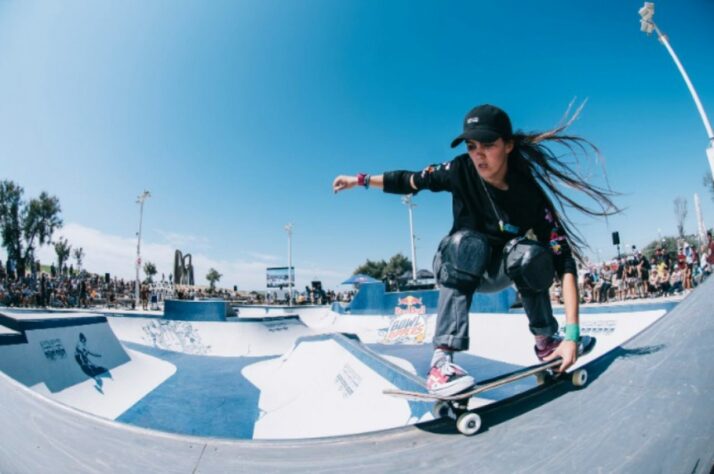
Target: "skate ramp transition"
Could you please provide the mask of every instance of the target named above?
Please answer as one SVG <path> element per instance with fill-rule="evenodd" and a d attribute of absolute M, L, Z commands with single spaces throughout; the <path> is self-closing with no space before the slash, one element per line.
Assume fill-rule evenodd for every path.
<path fill-rule="evenodd" d="M 380 357 L 353 337 L 336 334 L 317 335 L 296 316 L 235 319 L 231 321 L 192 321 L 145 317 L 106 316 L 6 309 L 2 318 L 6 344 L 0 346 L 0 370 L 31 389 L 77 409 L 131 425 L 173 433 L 234 439 L 277 439 L 322 437 L 388 429 L 432 419 L 429 403 L 415 403 L 383 396 L 384 389 L 423 390 L 411 364 L 397 357 Z M 152 364 L 166 369 L 159 372 Z"/>
<path fill-rule="evenodd" d="M 384 472 L 441 471 L 466 472 L 551 472 L 562 469 L 602 472 L 710 472 L 714 458 L 714 410 L 710 409 L 714 393 L 713 345 L 714 279 L 708 280 L 668 314 L 641 333 L 588 364 L 591 381 L 584 390 L 570 390 L 564 382 L 545 389 L 537 389 L 479 408 L 486 430 L 470 438 L 457 434 L 451 421 L 440 420 L 374 433 L 308 440 L 264 441 L 223 439 L 171 434 L 118 423 L 80 411 L 27 388 L 29 383 L 44 384 L 49 391 L 71 381 L 55 380 L 40 367 L 23 384 L 0 372 L 0 472 L 267 472 Z M 268 359 L 244 368 L 244 376 L 264 385 L 265 397 L 259 401 L 264 421 L 280 416 L 278 408 L 292 400 L 281 399 L 280 387 L 270 387 L 270 374 L 281 370 L 319 344 L 334 348 L 323 365 L 315 368 L 317 373 L 328 372 L 328 365 L 344 370 L 352 341 L 341 337 L 308 336 L 282 359 Z M 112 336 L 97 327 L 94 333 L 86 329 L 103 321 L 88 319 L 84 325 L 74 325 L 73 333 L 58 335 L 68 361 L 78 349 L 94 352 L 93 340 L 103 337 L 109 343 Z M 64 328 L 42 328 L 48 322 L 26 318 L 0 332 L 0 349 L 23 345 L 18 337 L 39 342 L 30 332 Z M 102 362 L 117 382 L 122 355 L 118 348 Z M 61 353 L 56 344 L 38 344 L 43 353 L 33 355 L 41 363 L 45 353 Z M 345 385 L 363 376 L 353 367 L 342 374 Z M 341 411 L 341 407 L 326 407 L 326 418 Z M 96 381 L 85 373 L 86 382 L 96 393 Z M 85 345 L 80 345 L 79 330 L 85 335 Z M 321 420 L 307 419 L 299 423 L 317 423 Z M 9 345 L 2 342 L 5 336 L 13 340 Z M 409 370 L 399 375 L 408 381 Z M 307 383 L 297 378 L 292 384 Z"/>
<path fill-rule="evenodd" d="M 113 419 L 156 388 L 175 372 L 176 368 L 165 361 L 137 352 L 125 349 L 114 334 L 103 316 L 90 316 L 80 313 L 64 313 L 60 314 L 26 311 L 15 311 L 4 314 L 0 313 L 0 325 L 17 333 L 14 339 L 0 338 L 0 371 L 35 391 L 68 405 L 81 408 L 89 413 Z"/>
<path fill-rule="evenodd" d="M 281 357 L 250 365 L 241 372 L 251 383 L 260 389 L 259 411 L 261 415 L 254 425 L 253 439 L 308 438 L 334 436 L 381 430 L 434 419 L 430 412 L 432 403 L 412 402 L 382 395 L 384 389 L 424 390 L 421 380 L 413 375 L 413 368 L 403 362 L 404 368 L 373 352 L 353 338 L 339 333 L 299 338 L 293 349 Z"/>
<path fill-rule="evenodd" d="M 195 355 L 229 357 L 251 357 L 276 356 L 284 353 L 290 349 L 297 338 L 313 334 L 312 330 L 303 323 L 298 316 L 292 316 L 261 318 L 243 318 L 231 322 L 171 320 L 162 318 L 114 317 L 109 319 L 110 326 L 121 341 L 152 347 L 157 349 Z"/>

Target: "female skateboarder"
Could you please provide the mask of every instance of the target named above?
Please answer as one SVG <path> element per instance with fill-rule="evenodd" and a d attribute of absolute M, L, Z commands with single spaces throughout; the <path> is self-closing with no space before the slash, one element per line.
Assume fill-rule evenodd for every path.
<path fill-rule="evenodd" d="M 553 198 L 562 211 L 564 204 L 594 216 L 606 216 L 619 211 L 610 199 L 615 194 L 583 180 L 562 158 L 556 156 L 544 143 L 549 142 L 563 145 L 572 153 L 590 148 L 597 153 L 597 147 L 580 137 L 562 134 L 578 115 L 579 109 L 569 121 L 550 131 L 539 133 L 513 132 L 510 119 L 504 111 L 492 105 L 480 105 L 471 110 L 464 119 L 462 133 L 451 142 L 453 148 L 465 142 L 467 152 L 446 163 L 431 165 L 419 172 L 399 170 L 377 175 L 336 176 L 332 184 L 335 193 L 358 186 L 383 189 L 386 193 L 415 194 L 422 190 L 452 193 L 453 225 L 449 233 L 440 243 L 434 259 L 434 271 L 440 290 L 432 362 L 426 386 L 435 395 L 452 395 L 474 386 L 474 378 L 453 362 L 453 353 L 469 348 L 469 310 L 474 292 L 496 292 L 514 283 L 521 295 L 530 330 L 535 338 L 535 353 L 540 360 L 550 360 L 559 356 L 564 359 L 558 371 L 566 370 L 578 357 L 579 315 L 575 257 L 579 259 L 584 240 L 572 231 L 566 216 L 555 210 Z M 548 291 L 555 274 L 561 279 L 566 318 L 565 338 L 558 337 L 558 324 L 552 314 Z M 592 209 L 581 204 L 560 189 L 560 184 L 576 189 L 595 201 L 600 209 Z"/>

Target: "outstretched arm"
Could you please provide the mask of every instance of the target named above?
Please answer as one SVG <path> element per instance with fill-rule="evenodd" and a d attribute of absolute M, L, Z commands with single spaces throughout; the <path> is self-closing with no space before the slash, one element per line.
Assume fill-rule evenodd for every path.
<path fill-rule="evenodd" d="M 333 189 L 335 193 L 358 186 L 371 187 L 381 189 L 388 193 L 401 195 L 414 194 L 424 189 L 436 192 L 452 190 L 452 175 L 457 164 L 456 160 L 441 164 L 430 165 L 420 172 L 401 170 L 388 171 L 380 175 L 369 176 L 361 173 L 356 176 L 341 175 L 336 177 L 333 182 Z"/>
<path fill-rule="evenodd" d="M 335 193 L 345 190 L 353 188 L 356 186 L 360 185 L 358 176 L 339 175 L 335 179 L 332 186 Z M 373 187 L 379 189 L 384 189 L 384 175 L 367 176 L 365 179 L 368 185 L 367 187 Z M 414 183 L 414 177 L 411 176 L 409 184 L 416 192 L 417 188 Z"/>
<path fill-rule="evenodd" d="M 334 179 L 332 187 L 335 193 L 345 190 L 351 189 L 359 185 L 360 185 L 358 176 L 340 175 Z M 383 175 L 378 175 L 376 176 L 367 176 L 365 179 L 369 187 L 375 187 L 381 189 L 383 188 Z"/>

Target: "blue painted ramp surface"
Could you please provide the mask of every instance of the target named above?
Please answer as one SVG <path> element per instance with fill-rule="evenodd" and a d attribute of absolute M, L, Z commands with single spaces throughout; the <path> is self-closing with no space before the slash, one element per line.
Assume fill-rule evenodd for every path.
<path fill-rule="evenodd" d="M 0 321 L 6 327 L 13 327 L 21 338 L 17 337 L 0 346 L 0 370 L 28 386 L 44 384 L 50 392 L 55 393 L 89 379 L 95 379 L 100 391 L 103 378 L 111 378 L 111 370 L 129 361 L 129 356 L 107 324 L 106 318 L 79 314 L 69 314 L 61 315 L 39 311 L 9 311 L 5 310 L 0 313 Z"/>
<path fill-rule="evenodd" d="M 175 364 L 178 372 L 120 416 L 117 421 L 168 432 L 202 436 L 248 439 L 253 438 L 253 426 L 259 415 L 258 406 L 259 390 L 240 373 L 244 367 L 274 357 L 207 357 L 167 351 L 131 343 L 127 346 Z"/>

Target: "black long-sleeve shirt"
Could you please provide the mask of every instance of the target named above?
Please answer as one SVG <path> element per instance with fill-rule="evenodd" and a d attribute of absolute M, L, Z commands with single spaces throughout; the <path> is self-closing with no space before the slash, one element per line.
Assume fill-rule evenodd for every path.
<path fill-rule="evenodd" d="M 388 193 L 409 194 L 425 189 L 435 192 L 446 191 L 451 192 L 454 222 L 450 233 L 465 229 L 469 229 L 484 233 L 495 248 L 501 248 L 510 240 L 518 236 L 523 236 L 532 228 L 538 240 L 548 246 L 553 254 L 556 271 L 561 277 L 565 273 L 576 274 L 576 265 L 565 233 L 543 192 L 533 179 L 509 169 L 506 179 L 510 188 L 505 191 L 492 186 L 481 179 L 468 154 L 462 154 L 449 162 L 429 166 L 420 172 L 407 171 L 401 170 L 384 173 L 384 191 Z M 406 185 L 412 176 L 417 191 Z M 505 229 L 501 231 L 500 221 L 505 224 Z M 490 194 L 491 200 L 487 197 L 486 192 Z"/>

